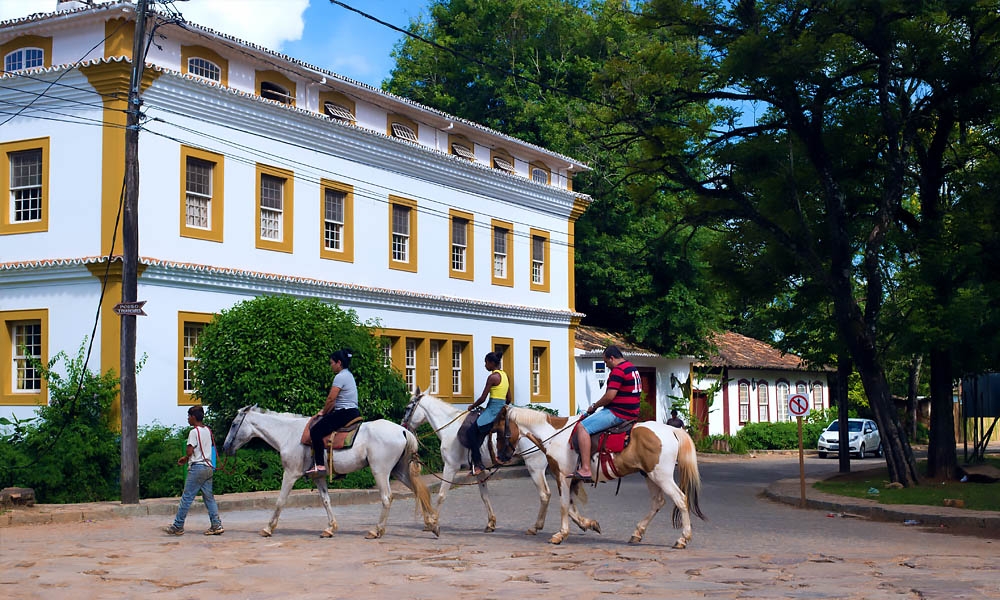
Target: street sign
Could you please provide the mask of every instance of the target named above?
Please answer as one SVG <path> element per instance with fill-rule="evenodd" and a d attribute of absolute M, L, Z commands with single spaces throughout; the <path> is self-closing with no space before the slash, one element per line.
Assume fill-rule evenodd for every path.
<path fill-rule="evenodd" d="M 809 411 L 809 399 L 805 394 L 797 393 L 788 397 L 788 405 L 789 411 L 793 416 L 800 417 L 806 415 Z"/>
<path fill-rule="evenodd" d="M 138 316 L 147 316 L 147 315 L 142 308 L 147 301 L 136 301 L 134 302 L 120 302 L 113 307 L 113 312 L 121 316 L 127 315 Z"/>

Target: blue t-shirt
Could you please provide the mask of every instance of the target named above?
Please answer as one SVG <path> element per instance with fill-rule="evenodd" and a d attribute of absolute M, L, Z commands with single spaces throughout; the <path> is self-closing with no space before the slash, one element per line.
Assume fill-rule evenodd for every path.
<path fill-rule="evenodd" d="M 331 386 L 340 388 L 334 405 L 333 410 L 338 410 L 352 408 L 358 409 L 358 397 L 355 379 L 353 375 L 349 370 L 345 368 L 335 375 Z"/>

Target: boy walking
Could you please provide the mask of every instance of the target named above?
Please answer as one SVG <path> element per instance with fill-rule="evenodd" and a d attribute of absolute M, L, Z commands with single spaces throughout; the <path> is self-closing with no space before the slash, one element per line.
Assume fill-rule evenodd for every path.
<path fill-rule="evenodd" d="M 203 533 L 207 535 L 221 535 L 224 531 L 212 489 L 214 469 L 211 458 L 214 440 L 211 430 L 203 424 L 204 410 L 201 406 L 193 406 L 188 411 L 188 422 L 192 427 L 187 439 L 186 454 L 177 460 L 179 465 L 188 464 L 188 472 L 180 504 L 173 523 L 164 528 L 165 533 L 179 536 L 184 534 L 184 524 L 187 514 L 196 495 L 200 490 L 209 515 L 211 527 Z"/>

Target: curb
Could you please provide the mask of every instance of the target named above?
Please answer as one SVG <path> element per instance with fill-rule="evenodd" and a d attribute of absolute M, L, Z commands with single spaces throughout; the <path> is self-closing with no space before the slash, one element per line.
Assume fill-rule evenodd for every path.
<path fill-rule="evenodd" d="M 114 501 L 74 504 L 40 504 L 29 507 L 18 507 L 0 513 L 0 528 L 19 526 L 85 522 L 124 518 L 155 516 L 174 517 L 181 497 L 168 498 L 153 498 L 140 501 L 138 505 L 125 505 Z M 265 491 L 215 495 L 220 513 L 248 510 L 274 510 L 279 491 Z M 329 489 L 330 500 L 333 506 L 340 506 L 381 502 L 377 488 L 367 489 Z M 284 508 L 322 507 L 322 501 L 315 489 L 299 489 L 290 491 Z M 501 468 L 491 479 L 502 480 L 530 476 L 524 466 L 514 466 Z M 392 493 L 395 500 L 412 498 L 414 493 L 397 481 L 391 481 Z M 436 493 L 440 485 L 440 479 L 435 475 L 423 475 L 422 479 L 432 494 Z M 206 513 L 206 509 L 199 496 L 191 506 L 190 514 Z"/>
<path fill-rule="evenodd" d="M 812 486 L 818 479 L 806 479 L 806 491 L 805 508 L 822 510 L 847 516 L 860 517 L 876 521 L 904 523 L 925 526 L 982 530 L 994 534 L 1000 534 L 1000 513 L 992 511 L 978 511 L 948 507 L 919 506 L 915 505 L 883 505 L 874 500 L 842 497 L 817 491 Z M 764 495 L 774 501 L 799 507 L 801 503 L 799 478 L 778 480 L 765 488 Z"/>

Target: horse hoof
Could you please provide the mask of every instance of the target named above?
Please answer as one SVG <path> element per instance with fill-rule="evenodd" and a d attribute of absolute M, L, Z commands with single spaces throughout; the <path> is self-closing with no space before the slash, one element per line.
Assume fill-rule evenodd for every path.
<path fill-rule="evenodd" d="M 598 521 L 594 520 L 596 521 L 592 521 L 589 528 L 599 534 L 601 534 L 602 533 L 601 528 Z"/>
<path fill-rule="evenodd" d="M 633 535 L 632 535 L 628 543 L 631 544 L 635 544 L 641 542 L 642 538 L 641 536 Z"/>
<path fill-rule="evenodd" d="M 687 544 L 685 540 L 678 540 L 673 546 L 674 549 L 685 549 Z"/>
<path fill-rule="evenodd" d="M 531 535 L 533 536 L 537 534 L 537 530 L 534 528 L 531 528 L 526 531 L 526 535 Z"/>
<path fill-rule="evenodd" d="M 326 529 L 321 532 L 320 537 L 323 538 L 332 538 L 334 532 L 330 529 Z"/>
<path fill-rule="evenodd" d="M 559 534 L 554 534 L 550 539 L 550 543 L 556 545 L 560 545 L 564 538 L 563 536 Z"/>
<path fill-rule="evenodd" d="M 439 534 L 440 530 L 438 525 L 434 525 L 432 529 L 429 530 L 435 535 L 435 537 L 440 538 Z"/>
<path fill-rule="evenodd" d="M 491 533 L 495 531 L 495 526 L 487 525 L 484 530 L 484 533 Z"/>
<path fill-rule="evenodd" d="M 377 531 L 374 530 L 367 532 L 366 539 L 376 539 L 380 538 L 382 534 Z"/>
<path fill-rule="evenodd" d="M 272 533 L 271 531 L 266 529 L 263 529 L 259 531 L 259 535 L 262 537 L 271 537 Z"/>

